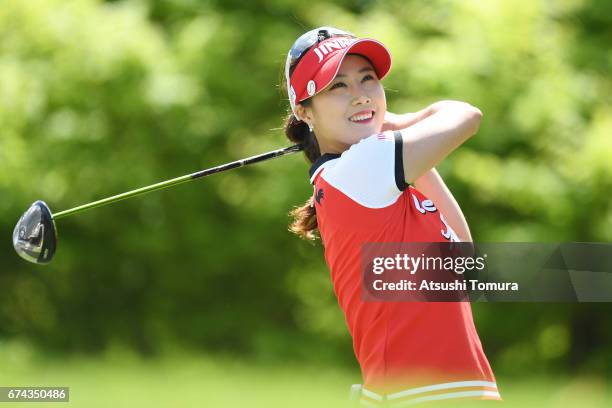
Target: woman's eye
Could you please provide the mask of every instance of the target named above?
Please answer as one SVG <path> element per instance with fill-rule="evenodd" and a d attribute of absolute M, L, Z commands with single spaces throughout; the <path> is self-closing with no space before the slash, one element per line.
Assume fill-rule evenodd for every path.
<path fill-rule="evenodd" d="M 369 74 L 365 76 L 364 77 L 362 80 L 362 82 L 368 80 L 372 80 L 375 78 L 371 75 Z"/>
<path fill-rule="evenodd" d="M 330 89 L 331 90 L 342 87 L 346 86 L 346 84 L 342 82 L 337 82 L 331 86 Z"/>

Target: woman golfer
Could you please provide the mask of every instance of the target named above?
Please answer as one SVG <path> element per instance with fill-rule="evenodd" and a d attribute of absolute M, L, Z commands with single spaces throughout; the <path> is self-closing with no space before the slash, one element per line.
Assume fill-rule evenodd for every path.
<path fill-rule="evenodd" d="M 466 103 L 454 101 L 437 102 L 418 112 L 398 115 L 387 111 L 385 95 L 381 82 L 391 68 L 391 57 L 384 45 L 374 39 L 359 39 L 348 33 L 331 27 L 322 27 L 303 34 L 293 45 L 287 58 L 285 70 L 288 93 L 292 111 L 285 124 L 285 133 L 291 141 L 302 144 L 307 158 L 311 162 L 310 181 L 314 187 L 313 195 L 305 205 L 294 210 L 291 230 L 304 237 L 314 239 L 317 228 L 321 237 L 335 292 L 346 319 L 363 377 L 361 402 L 366 405 L 400 406 L 427 401 L 466 399 L 500 399 L 494 376 L 483 350 L 473 322 L 470 302 L 368 302 L 361 299 L 361 248 L 364 243 L 471 241 L 469 229 L 460 208 L 434 167 L 478 130 L 482 114 L 478 109 Z"/>

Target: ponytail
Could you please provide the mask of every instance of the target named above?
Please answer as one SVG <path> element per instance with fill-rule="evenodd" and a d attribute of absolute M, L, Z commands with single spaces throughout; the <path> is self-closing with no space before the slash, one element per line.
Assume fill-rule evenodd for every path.
<path fill-rule="evenodd" d="M 300 120 L 291 112 L 288 116 L 284 128 L 285 134 L 289 140 L 295 143 L 301 144 L 306 157 L 311 164 L 315 162 L 321 155 L 318 143 L 315 136 L 306 123 Z M 290 231 L 307 240 L 315 240 L 317 237 L 316 231 L 318 227 L 313 198 L 311 197 L 301 206 L 295 207 L 289 214 L 292 219 L 289 229 Z M 306 100 L 301 103 L 306 106 L 312 101 Z"/>
<path fill-rule="evenodd" d="M 291 210 L 289 214 L 293 219 L 290 225 L 289 230 L 304 239 L 309 240 L 317 240 L 317 230 L 318 226 L 316 217 L 316 213 L 312 196 L 302 206 L 298 206 Z"/>

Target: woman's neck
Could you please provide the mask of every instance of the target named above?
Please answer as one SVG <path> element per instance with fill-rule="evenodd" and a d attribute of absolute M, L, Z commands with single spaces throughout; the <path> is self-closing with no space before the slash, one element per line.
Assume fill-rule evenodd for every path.
<path fill-rule="evenodd" d="M 349 149 L 351 145 L 343 143 L 338 141 L 332 140 L 333 141 L 322 139 L 316 138 L 319 144 L 319 148 L 321 155 L 326 154 L 340 154 L 345 151 Z"/>

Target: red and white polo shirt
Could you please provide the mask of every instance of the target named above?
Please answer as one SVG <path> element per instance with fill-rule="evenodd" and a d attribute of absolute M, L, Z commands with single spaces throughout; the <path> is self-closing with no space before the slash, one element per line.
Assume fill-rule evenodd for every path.
<path fill-rule="evenodd" d="M 364 383 L 362 403 L 375 404 L 385 401 L 391 405 L 458 398 L 500 399 L 494 375 L 485 355 L 474 325 L 470 302 L 365 302 L 361 296 L 361 248 L 363 243 L 438 242 L 458 239 L 438 210 L 433 210 L 430 202 L 425 204 L 430 211 L 423 211 L 423 202 L 428 198 L 404 181 L 401 132 L 373 135 L 355 144 L 341 154 L 325 154 L 311 166 L 311 182 L 314 186 L 314 201 L 319 229 L 338 302 L 344 313 L 353 341 L 354 351 L 360 364 Z"/>

